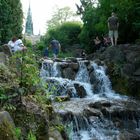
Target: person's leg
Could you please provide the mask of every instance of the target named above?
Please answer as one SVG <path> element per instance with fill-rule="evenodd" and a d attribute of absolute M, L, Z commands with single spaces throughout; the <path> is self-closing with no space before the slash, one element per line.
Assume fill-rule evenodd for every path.
<path fill-rule="evenodd" d="M 53 53 L 53 54 L 54 59 L 58 58 L 57 57 L 55 53 Z"/>
<path fill-rule="evenodd" d="M 116 29 L 114 32 L 115 43 L 115 47 L 117 45 L 118 35 L 118 31 Z"/>
<path fill-rule="evenodd" d="M 111 29 L 109 32 L 109 38 L 110 36 L 112 46 L 114 46 L 113 35 L 113 31 Z"/>
<path fill-rule="evenodd" d="M 59 52 L 58 48 L 54 48 L 53 51 L 53 55 L 55 60 L 57 57 Z"/>

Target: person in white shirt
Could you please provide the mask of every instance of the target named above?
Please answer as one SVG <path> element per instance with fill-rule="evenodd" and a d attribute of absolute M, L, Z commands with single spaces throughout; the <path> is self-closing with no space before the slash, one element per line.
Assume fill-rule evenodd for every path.
<path fill-rule="evenodd" d="M 8 42 L 8 44 L 10 47 L 13 53 L 14 52 L 19 51 L 23 51 L 27 49 L 24 45 L 20 37 L 18 40 L 16 37 L 15 38 L 14 36 L 12 40 Z"/>
<path fill-rule="evenodd" d="M 17 39 L 18 38 L 14 37 L 8 42 L 8 46 L 12 52 L 15 52 L 15 43 Z"/>
<path fill-rule="evenodd" d="M 21 39 L 20 38 L 16 40 L 15 43 L 15 47 L 14 45 L 15 51 L 15 52 L 18 51 L 22 51 L 27 49 L 24 45 Z"/>

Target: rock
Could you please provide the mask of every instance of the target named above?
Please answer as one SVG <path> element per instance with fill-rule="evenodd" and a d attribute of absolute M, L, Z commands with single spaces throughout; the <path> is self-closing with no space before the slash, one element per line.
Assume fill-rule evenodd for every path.
<path fill-rule="evenodd" d="M 14 131 L 15 127 L 13 120 L 8 112 L 4 111 L 2 112 L 0 112 L 0 140 L 17 140 L 16 136 L 15 135 L 15 129 Z"/>
<path fill-rule="evenodd" d="M 99 116 L 99 117 L 103 116 L 100 110 L 91 108 L 87 107 L 89 108 L 84 109 L 84 114 L 86 114 L 86 116 L 89 116 L 87 117 L 92 116 Z"/>
<path fill-rule="evenodd" d="M 119 138 L 119 140 L 140 140 L 140 133 L 135 131 L 128 131 L 124 130 L 124 131 L 120 133 Z"/>
<path fill-rule="evenodd" d="M 66 96 L 55 96 L 55 101 L 61 102 L 64 101 L 69 101 L 70 100 L 70 96 L 68 95 L 64 95 Z"/>
<path fill-rule="evenodd" d="M 69 65 L 73 70 L 78 71 L 79 66 L 78 63 L 70 63 Z"/>
<path fill-rule="evenodd" d="M 136 70 L 133 74 L 135 76 L 140 76 L 140 68 Z"/>
<path fill-rule="evenodd" d="M 72 68 L 68 67 L 69 68 L 65 68 L 62 73 L 62 77 L 65 78 L 69 79 L 74 80 L 75 78 L 76 73 L 74 72 Z"/>
<path fill-rule="evenodd" d="M 5 44 L 0 48 L 2 48 L 2 52 L 5 52 L 3 53 L 9 56 L 12 56 L 12 53 L 8 45 L 9 44 Z"/>
<path fill-rule="evenodd" d="M 6 62 L 7 58 L 5 54 L 3 53 L 5 52 L 0 52 L 0 63 L 4 63 L 4 65 L 7 61 Z"/>
<path fill-rule="evenodd" d="M 22 101 L 20 109 L 21 112 L 19 113 L 23 113 L 21 117 L 23 118 L 18 118 L 19 120 L 22 119 L 23 123 L 24 121 L 22 128 L 24 128 L 26 132 L 27 130 L 25 129 L 30 129 L 35 133 L 38 140 L 48 140 L 48 122 L 49 114 L 46 113 L 49 111 L 49 110 L 46 112 L 45 111 L 38 103 L 34 102 L 32 98 L 33 98 L 32 96 L 28 96 L 26 97 L 22 97 Z M 27 121 L 27 117 L 28 115 L 28 119 Z"/>
<path fill-rule="evenodd" d="M 79 84 L 75 83 L 74 86 L 77 92 L 78 97 L 83 98 L 86 96 L 86 91 L 83 86 L 82 86 Z"/>
<path fill-rule="evenodd" d="M 64 140 L 61 135 L 61 133 L 57 130 L 51 130 L 49 133 L 50 138 L 53 140 Z"/>
<path fill-rule="evenodd" d="M 140 45 L 130 44 L 122 44 L 115 47 L 107 47 L 105 51 L 103 52 L 97 52 L 93 54 L 89 55 L 90 60 L 95 60 L 104 61 L 105 63 L 108 67 L 108 74 L 110 77 L 112 84 L 114 90 L 118 92 L 123 94 L 123 93 L 135 96 L 140 96 L 140 92 L 139 88 L 140 84 L 140 54 Z M 90 77 L 94 76 L 94 73 L 92 73 L 91 74 L 92 70 L 90 70 Z M 94 82 L 94 78 L 91 78 L 91 82 L 93 83 Z M 94 86 L 95 90 L 97 89 L 96 86 Z M 136 85 L 132 87 L 131 85 Z M 98 85 L 98 82 L 97 83 Z"/>

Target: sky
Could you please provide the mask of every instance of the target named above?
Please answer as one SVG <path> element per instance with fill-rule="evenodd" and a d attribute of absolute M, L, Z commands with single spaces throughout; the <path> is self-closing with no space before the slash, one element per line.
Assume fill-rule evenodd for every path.
<path fill-rule="evenodd" d="M 25 29 L 25 23 L 26 19 L 29 6 L 29 2 L 30 4 L 30 8 L 31 8 L 33 24 L 34 32 L 35 35 L 39 34 L 40 31 L 40 34 L 44 34 L 46 30 L 46 24 L 47 20 L 51 19 L 53 12 L 54 10 L 55 12 L 55 7 L 57 6 L 58 8 L 62 8 L 66 6 L 68 6 L 74 11 L 76 11 L 76 8 L 75 3 L 79 4 L 80 2 L 80 0 L 21 0 L 23 10 L 24 14 L 24 28 L 23 33 Z"/>

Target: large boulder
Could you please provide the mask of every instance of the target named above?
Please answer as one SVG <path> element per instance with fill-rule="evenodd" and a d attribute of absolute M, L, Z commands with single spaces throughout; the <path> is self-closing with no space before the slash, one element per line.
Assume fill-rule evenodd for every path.
<path fill-rule="evenodd" d="M 4 111 L 3 111 L 1 112 L 0 113 L 0 140 L 17 140 L 15 133 L 15 126 L 13 120 L 8 112 Z"/>
<path fill-rule="evenodd" d="M 0 63 L 4 63 L 4 65 L 7 61 L 7 58 L 5 54 L 3 53 L 5 52 L 0 52 Z"/>
<path fill-rule="evenodd" d="M 105 62 L 105 63 L 108 67 L 108 73 L 110 77 L 112 84 L 114 90 L 120 93 L 130 94 L 131 95 L 140 96 L 140 88 L 139 90 L 140 82 L 140 60 L 140 45 L 126 44 L 122 44 L 115 47 L 108 47 L 102 52 L 95 52 L 95 53 L 88 56 L 89 61 L 90 60 L 94 60 L 98 59 Z M 89 74 L 94 77 L 93 71 Z M 93 79 L 92 77 L 91 82 L 94 82 L 94 78 Z"/>

